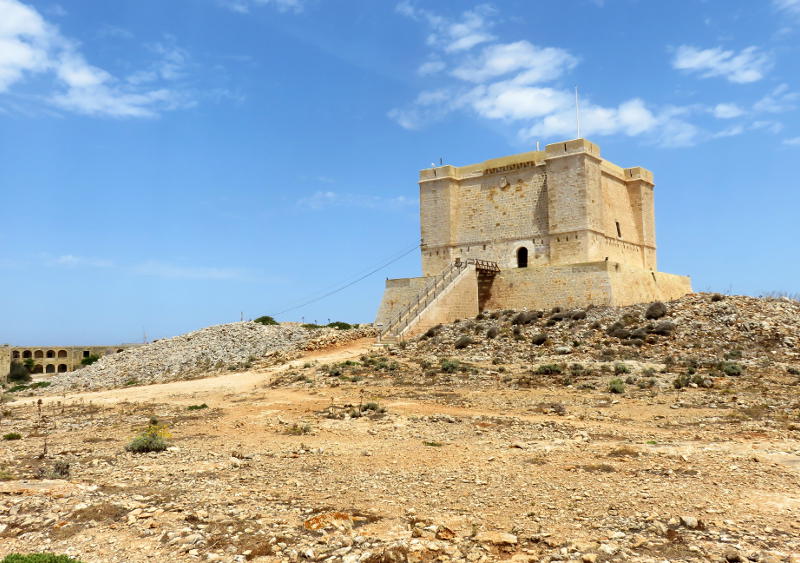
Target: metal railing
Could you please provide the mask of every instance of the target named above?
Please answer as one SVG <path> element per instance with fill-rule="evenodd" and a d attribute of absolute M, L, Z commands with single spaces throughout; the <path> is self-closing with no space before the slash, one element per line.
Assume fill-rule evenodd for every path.
<path fill-rule="evenodd" d="M 417 295 L 415 299 L 390 318 L 380 332 L 381 337 L 391 332 L 400 333 L 439 296 L 451 285 L 458 276 L 471 265 L 475 266 L 476 270 L 491 272 L 498 272 L 499 268 L 496 262 L 474 259 L 468 259 L 464 261 L 458 260 L 451 264 L 440 274 L 434 277 Z"/>

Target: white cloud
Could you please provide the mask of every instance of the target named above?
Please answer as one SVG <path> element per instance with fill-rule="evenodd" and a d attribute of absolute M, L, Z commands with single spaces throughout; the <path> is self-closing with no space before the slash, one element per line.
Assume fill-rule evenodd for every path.
<path fill-rule="evenodd" d="M 767 131 L 775 135 L 783 131 L 783 123 L 777 121 L 773 121 L 769 119 L 762 119 L 754 122 L 750 124 L 750 129 Z"/>
<path fill-rule="evenodd" d="M 717 132 L 712 135 L 712 138 L 721 138 L 735 136 L 743 133 L 746 129 L 741 125 L 735 125 L 722 130 Z"/>
<path fill-rule="evenodd" d="M 148 117 L 157 115 L 162 111 L 190 105 L 185 96 L 163 84 L 158 87 L 141 88 L 137 83 L 124 83 L 107 71 L 89 63 L 80 51 L 77 42 L 64 37 L 56 27 L 46 22 L 35 9 L 17 0 L 0 0 L 0 70 L 0 93 L 6 92 L 14 85 L 32 75 L 44 75 L 51 78 L 53 91 L 44 97 L 52 104 L 62 109 L 90 115 L 121 117 Z M 164 51 L 160 53 L 161 59 L 158 77 L 162 82 L 176 78 L 179 62 L 175 51 Z"/>
<path fill-rule="evenodd" d="M 721 76 L 734 83 L 748 83 L 761 80 L 772 65 L 772 58 L 755 47 L 747 47 L 738 53 L 720 48 L 701 49 L 691 46 L 683 45 L 678 48 L 672 62 L 673 68 L 693 72 L 698 72 L 702 78 Z"/>
<path fill-rule="evenodd" d="M 712 112 L 715 117 L 721 119 L 729 119 L 738 117 L 744 114 L 744 110 L 734 103 L 720 103 L 712 108 Z"/>
<path fill-rule="evenodd" d="M 508 119 L 513 120 L 538 118 L 558 111 L 562 111 L 574 104 L 574 98 L 569 92 L 543 87 L 518 86 L 502 82 L 486 86 L 479 86 L 470 93 L 471 105 L 480 116 L 492 119 Z"/>
<path fill-rule="evenodd" d="M 299 206 L 315 210 L 331 207 L 348 207 L 374 209 L 394 210 L 406 208 L 417 204 L 416 200 L 404 196 L 388 197 L 348 193 L 343 193 L 331 191 L 318 191 L 310 196 L 302 198 L 296 202 Z"/>
<path fill-rule="evenodd" d="M 220 5 L 232 11 L 239 13 L 249 13 L 250 9 L 255 6 L 262 6 L 269 5 L 281 12 L 299 12 L 303 10 L 303 0 L 218 0 Z"/>
<path fill-rule="evenodd" d="M 458 20 L 451 20 L 427 10 L 418 8 L 409 0 L 403 0 L 397 4 L 396 9 L 398 13 L 416 20 L 426 22 L 432 30 L 427 39 L 428 44 L 442 50 L 447 53 L 454 53 L 468 50 L 480 44 L 493 40 L 494 36 L 488 31 L 495 25 L 490 18 L 494 13 L 494 9 L 490 6 L 485 4 L 464 12 Z"/>
<path fill-rule="evenodd" d="M 654 130 L 661 120 L 654 115 L 651 110 L 647 108 L 641 99 L 635 98 L 624 102 L 615 108 L 602 107 L 590 103 L 582 105 L 580 114 L 581 136 L 589 137 L 595 135 L 624 134 L 630 136 L 634 136 Z M 575 109 L 568 104 L 563 109 L 547 116 L 521 135 L 525 138 L 550 137 L 564 137 L 571 138 L 575 136 L 577 127 Z M 570 96 L 565 91 L 563 95 Z"/>
<path fill-rule="evenodd" d="M 518 72 L 513 81 L 518 84 L 532 84 L 553 80 L 574 67 L 578 60 L 566 51 L 558 48 L 538 47 L 524 40 L 511 43 L 491 45 L 485 48 L 479 56 L 469 59 L 453 70 L 452 75 L 464 81 L 482 83 L 490 79 Z"/>
<path fill-rule="evenodd" d="M 800 100 L 800 94 L 790 91 L 789 87 L 785 84 L 781 84 L 768 94 L 756 102 L 753 107 L 754 111 L 768 113 L 783 113 L 795 109 L 798 100 Z"/>
<path fill-rule="evenodd" d="M 419 66 L 417 73 L 421 76 L 426 76 L 440 72 L 445 69 L 446 66 L 444 62 L 440 60 L 432 60 L 426 62 Z"/>
<path fill-rule="evenodd" d="M 782 140 L 783 144 L 791 146 L 800 146 L 800 136 L 797 137 L 789 138 Z"/>

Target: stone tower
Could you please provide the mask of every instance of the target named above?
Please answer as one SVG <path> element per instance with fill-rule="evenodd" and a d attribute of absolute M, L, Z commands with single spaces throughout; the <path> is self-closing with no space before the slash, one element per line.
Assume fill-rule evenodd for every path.
<path fill-rule="evenodd" d="M 540 309 L 556 306 L 617 305 L 676 298 L 691 291 L 690 278 L 656 272 L 656 259 L 653 173 L 641 167 L 622 168 L 602 158 L 599 147 L 583 138 L 547 145 L 545 151 L 533 151 L 460 167 L 448 165 L 422 170 L 419 177 L 422 269 L 423 277 L 388 281 L 376 322 L 384 325 L 419 297 L 418 293 L 454 264 L 477 260 L 495 263 L 500 271 L 483 281 L 466 308 L 449 304 L 427 320 L 424 312 L 406 330 L 410 335 L 426 326 L 485 309 L 506 308 Z M 463 286 L 439 293 L 465 292 Z M 436 299 L 448 299 L 447 295 L 436 295 Z"/>

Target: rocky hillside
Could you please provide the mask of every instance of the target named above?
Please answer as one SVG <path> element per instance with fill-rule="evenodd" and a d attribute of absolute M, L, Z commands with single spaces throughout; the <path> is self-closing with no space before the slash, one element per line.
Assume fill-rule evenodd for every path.
<path fill-rule="evenodd" d="M 403 355 L 455 356 L 476 360 L 497 360 L 501 363 L 531 362 L 547 356 L 560 357 L 562 361 L 585 360 L 607 361 L 628 359 L 658 363 L 691 362 L 708 366 L 726 361 L 736 361 L 744 369 L 765 362 L 800 363 L 800 302 L 788 299 L 769 299 L 699 293 L 664 304 L 647 304 L 624 307 L 591 307 L 587 309 L 540 311 L 498 311 L 482 313 L 477 318 L 434 328 L 417 340 L 407 344 Z"/>
<path fill-rule="evenodd" d="M 253 322 L 240 322 L 213 326 L 172 338 L 160 340 L 116 354 L 103 357 L 95 363 L 83 369 L 50 378 L 51 385 L 44 389 L 45 393 L 79 390 L 96 390 L 195 378 L 222 371 L 246 369 L 260 362 L 277 361 L 301 350 L 311 350 L 373 335 L 372 328 L 341 330 L 330 328 L 304 328 L 300 326 L 280 325 L 267 326 Z"/>
<path fill-rule="evenodd" d="M 288 371 L 276 380 L 276 385 L 326 385 L 331 376 L 378 385 L 405 384 L 466 384 L 485 388 L 557 385 L 605 389 L 617 378 L 616 392 L 661 388 L 708 387 L 736 378 L 773 374 L 794 382 L 800 374 L 800 302 L 788 299 L 770 299 L 698 293 L 667 303 L 634 305 L 626 307 L 591 307 L 586 309 L 538 311 L 494 311 L 481 313 L 478 317 L 435 327 L 420 337 L 340 366 Z"/>

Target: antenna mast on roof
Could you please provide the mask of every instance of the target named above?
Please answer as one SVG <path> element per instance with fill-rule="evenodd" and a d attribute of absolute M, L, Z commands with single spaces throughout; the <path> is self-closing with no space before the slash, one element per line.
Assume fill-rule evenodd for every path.
<path fill-rule="evenodd" d="M 578 88 L 579 87 L 575 86 L 575 95 L 576 117 L 576 122 L 577 138 L 581 138 L 580 127 L 580 112 L 579 99 Z"/>

